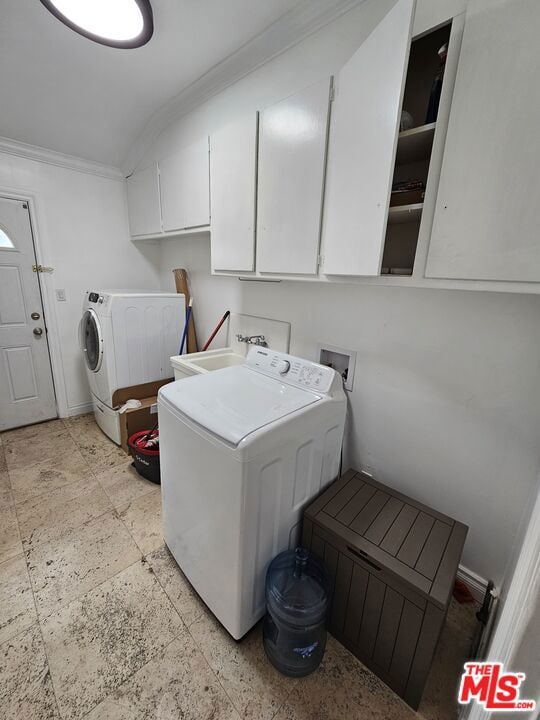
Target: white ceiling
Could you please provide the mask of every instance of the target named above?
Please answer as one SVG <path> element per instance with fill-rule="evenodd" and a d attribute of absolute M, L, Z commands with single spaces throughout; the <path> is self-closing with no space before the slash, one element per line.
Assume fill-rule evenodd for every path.
<path fill-rule="evenodd" d="M 0 136 L 9 138 L 114 166 L 121 165 L 131 145 L 154 114 L 165 104 L 225 58 L 261 33 L 284 14 L 306 4 L 306 0 L 152 0 L 155 28 L 153 38 L 145 47 L 131 50 L 114 49 L 97 44 L 73 32 L 52 16 L 38 0 L 0 0 Z"/>

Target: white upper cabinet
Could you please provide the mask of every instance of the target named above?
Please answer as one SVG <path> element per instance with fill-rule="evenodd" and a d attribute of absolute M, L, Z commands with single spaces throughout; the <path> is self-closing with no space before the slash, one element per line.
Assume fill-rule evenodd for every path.
<path fill-rule="evenodd" d="M 397 0 L 394 6 L 375 26 L 357 51 L 339 73 L 331 119 L 323 235 L 323 272 L 327 274 L 376 276 L 380 273 L 385 239 L 388 211 L 401 106 L 408 59 L 414 6 L 414 0 Z"/>
<path fill-rule="evenodd" d="M 330 79 L 325 79 L 265 109 L 260 116 L 257 219 L 257 271 L 264 273 L 316 275 L 318 267 L 322 200 L 324 180 L 330 88 Z"/>
<path fill-rule="evenodd" d="M 468 7 L 442 167 L 426 272 L 429 278 L 473 279 L 540 282 L 540 251 L 537 192 L 539 181 L 540 137 L 540 52 L 539 47 L 540 3 L 536 0 L 471 0 Z"/>
<path fill-rule="evenodd" d="M 159 161 L 160 175 L 161 202 L 163 225 L 163 230 L 167 232 L 209 225 L 210 221 L 209 155 L 208 137 L 204 138 Z"/>
<path fill-rule="evenodd" d="M 126 180 L 130 235 L 135 236 L 142 236 L 161 233 L 161 214 L 159 184 L 159 172 L 157 162 L 144 169 L 134 173 Z"/>
<path fill-rule="evenodd" d="M 210 139 L 210 186 L 212 227 L 211 228 L 211 262 L 213 271 L 235 271 L 246 272 L 253 271 L 255 266 L 255 219 L 257 155 L 257 135 L 258 113 L 250 113 L 213 133 Z"/>

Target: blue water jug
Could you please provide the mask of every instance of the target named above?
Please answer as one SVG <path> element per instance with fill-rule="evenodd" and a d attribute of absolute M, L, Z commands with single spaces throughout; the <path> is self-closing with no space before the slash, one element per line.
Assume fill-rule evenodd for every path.
<path fill-rule="evenodd" d="M 297 548 L 279 554 L 270 564 L 266 578 L 266 596 L 267 612 L 263 627 L 263 641 L 266 654 L 274 666 L 285 675 L 299 677 L 307 675 L 315 670 L 322 660 L 326 644 L 325 618 L 327 614 L 330 585 L 328 574 L 322 564 L 305 548 Z"/>

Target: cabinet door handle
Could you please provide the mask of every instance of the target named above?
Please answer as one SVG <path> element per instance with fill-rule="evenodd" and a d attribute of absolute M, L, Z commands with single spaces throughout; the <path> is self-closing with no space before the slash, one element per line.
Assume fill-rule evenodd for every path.
<path fill-rule="evenodd" d="M 359 558 L 364 562 L 379 572 L 381 570 L 380 566 L 376 565 L 373 561 L 371 561 L 365 552 L 357 550 L 347 545 L 347 550 L 351 553 Z"/>

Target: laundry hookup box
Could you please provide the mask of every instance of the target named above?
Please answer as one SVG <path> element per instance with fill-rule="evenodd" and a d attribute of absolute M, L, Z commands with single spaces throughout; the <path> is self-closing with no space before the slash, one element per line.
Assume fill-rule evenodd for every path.
<path fill-rule="evenodd" d="M 459 562 L 468 529 L 465 525 L 381 484 L 366 474 L 349 470 L 325 490 L 304 512 L 302 543 L 324 563 L 332 578 L 332 597 L 328 620 L 328 630 L 414 709 L 418 707 L 450 602 Z"/>

